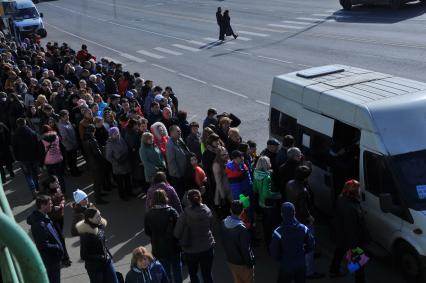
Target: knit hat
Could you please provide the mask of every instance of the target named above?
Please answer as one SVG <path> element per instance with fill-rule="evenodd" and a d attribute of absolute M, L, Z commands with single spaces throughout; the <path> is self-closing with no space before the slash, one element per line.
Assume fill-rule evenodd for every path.
<path fill-rule="evenodd" d="M 78 204 L 82 201 L 88 197 L 86 193 L 83 191 L 79 189 L 77 189 L 77 190 L 73 192 L 73 197 L 75 202 Z"/>
<path fill-rule="evenodd" d="M 119 134 L 119 129 L 116 127 L 111 127 L 109 130 L 109 136 L 111 136 L 115 134 Z"/>
<path fill-rule="evenodd" d="M 129 98 L 129 99 L 134 97 L 134 93 L 131 91 L 127 91 L 126 93 L 126 97 Z"/>
<path fill-rule="evenodd" d="M 154 101 L 159 102 L 164 98 L 161 94 L 159 94 L 155 96 Z"/>
<path fill-rule="evenodd" d="M 283 220 L 283 224 L 285 225 L 289 225 L 297 223 L 297 221 L 295 217 L 295 208 L 293 204 L 289 202 L 286 202 L 281 205 L 281 212 Z"/>

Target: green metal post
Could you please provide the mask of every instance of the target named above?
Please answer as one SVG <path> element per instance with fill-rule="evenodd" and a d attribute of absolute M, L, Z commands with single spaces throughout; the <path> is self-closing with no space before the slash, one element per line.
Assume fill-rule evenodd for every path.
<path fill-rule="evenodd" d="M 1 233 L 2 241 L 14 255 L 23 273 L 24 283 L 49 283 L 46 270 L 39 254 L 33 242 L 19 225 L 14 222 L 14 220 L 2 213 L 0 213 L 0 226 L 5 233 Z"/>

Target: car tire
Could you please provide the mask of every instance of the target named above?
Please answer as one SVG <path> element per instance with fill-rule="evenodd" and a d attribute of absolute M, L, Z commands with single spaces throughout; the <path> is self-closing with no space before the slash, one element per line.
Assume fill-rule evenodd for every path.
<path fill-rule="evenodd" d="M 339 0 L 341 5 L 342 6 L 344 10 L 351 10 L 352 6 L 352 1 L 350 0 Z"/>
<path fill-rule="evenodd" d="M 391 8 L 394 10 L 398 10 L 401 6 L 401 0 L 391 0 Z"/>
<path fill-rule="evenodd" d="M 412 246 L 405 242 L 400 242 L 396 247 L 394 254 L 394 261 L 400 269 L 403 275 L 407 282 L 426 282 L 425 277 L 426 275 L 419 255 L 415 249 Z"/>

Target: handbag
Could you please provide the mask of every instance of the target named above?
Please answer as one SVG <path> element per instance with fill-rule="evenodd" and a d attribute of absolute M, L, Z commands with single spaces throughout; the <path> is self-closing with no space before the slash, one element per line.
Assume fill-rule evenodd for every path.
<path fill-rule="evenodd" d="M 348 250 L 346 254 L 346 259 L 348 263 L 347 268 L 350 273 L 353 273 L 357 271 L 366 264 L 369 260 L 369 258 L 365 253 L 360 247 L 356 247 L 358 248 Z"/>

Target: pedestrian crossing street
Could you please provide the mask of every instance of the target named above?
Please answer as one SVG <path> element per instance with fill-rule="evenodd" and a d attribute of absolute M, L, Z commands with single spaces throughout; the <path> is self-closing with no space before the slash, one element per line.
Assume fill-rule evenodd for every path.
<path fill-rule="evenodd" d="M 270 33 L 255 32 L 247 30 L 240 30 L 236 28 L 238 35 L 239 35 L 237 39 L 228 39 L 221 43 L 216 37 L 206 37 L 199 39 L 194 39 L 183 41 L 166 46 L 161 46 L 155 47 L 150 50 L 136 50 L 137 56 L 125 53 L 119 55 L 128 60 L 139 63 L 145 62 L 150 59 L 160 60 L 168 57 L 169 56 L 180 56 L 189 53 L 194 53 L 199 52 L 224 45 L 229 45 L 246 44 L 247 42 L 260 40 L 274 35 Z M 312 14 L 312 15 L 283 20 L 279 22 L 266 24 L 267 26 L 275 29 L 264 29 L 272 32 L 275 30 L 278 32 L 295 32 L 301 30 L 307 29 L 326 21 L 333 21 L 339 16 L 347 17 L 348 15 L 332 10 L 325 11 Z M 116 62 L 120 60 L 112 60 Z"/>

